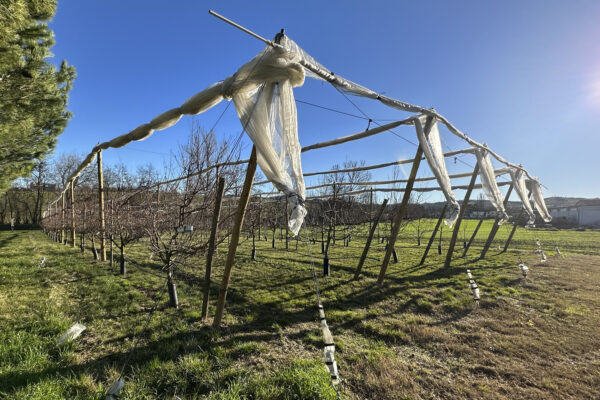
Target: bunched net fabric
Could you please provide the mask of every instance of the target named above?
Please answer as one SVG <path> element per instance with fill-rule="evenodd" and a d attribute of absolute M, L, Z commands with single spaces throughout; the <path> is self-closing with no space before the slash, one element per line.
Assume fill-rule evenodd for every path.
<path fill-rule="evenodd" d="M 448 203 L 448 219 L 444 222 L 451 228 L 458 217 L 460 207 L 455 197 L 447 170 L 440 137 L 437 121 L 434 121 L 427 136 L 422 127 L 416 127 L 417 134 L 420 144 L 430 168 L 434 175 Z M 415 121 L 415 125 L 426 119 L 422 117 L 419 121 Z"/>
<path fill-rule="evenodd" d="M 552 218 L 547 209 L 543 196 L 540 183 L 536 180 L 527 180 L 526 183 L 528 187 L 531 192 L 533 201 L 536 209 L 539 213 L 541 217 L 546 223 L 551 222 Z"/>
<path fill-rule="evenodd" d="M 478 161 L 480 179 L 484 193 L 497 211 L 499 219 L 498 225 L 501 225 L 509 218 L 505 210 L 503 202 L 503 197 L 498 186 L 493 166 L 490 159 L 488 150 L 477 148 L 474 151 Z"/>
<path fill-rule="evenodd" d="M 305 188 L 301 165 L 300 155 L 301 149 L 298 138 L 297 114 L 293 92 L 293 87 L 302 85 L 304 81 L 304 69 L 294 61 L 294 54 L 279 48 L 267 47 L 251 61 L 238 70 L 234 79 L 244 79 L 247 83 L 240 89 L 234 92 L 232 96 L 239 118 L 257 149 L 257 161 L 268 180 L 280 191 L 285 193 L 292 210 L 289 222 L 289 229 L 294 235 L 298 234 L 307 212 L 304 206 Z"/>
<path fill-rule="evenodd" d="M 528 195 L 525 181 L 523 171 L 517 168 L 510 167 L 509 169 L 514 188 L 522 202 L 524 208 L 529 217 L 527 225 L 533 228 L 535 221 L 535 215 L 531 206 Z"/>

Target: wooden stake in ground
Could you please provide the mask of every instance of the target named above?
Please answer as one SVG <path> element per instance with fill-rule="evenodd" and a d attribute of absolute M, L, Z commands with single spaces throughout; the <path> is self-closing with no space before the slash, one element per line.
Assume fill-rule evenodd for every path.
<path fill-rule="evenodd" d="M 105 236 L 105 227 L 104 204 L 103 179 L 102 156 L 102 152 L 101 150 L 97 152 L 98 178 L 98 184 L 99 206 L 100 237 L 100 261 L 106 261 Z"/>
<path fill-rule="evenodd" d="M 66 237 L 65 220 L 65 199 L 66 193 L 65 191 L 62 195 L 61 199 L 62 203 L 61 210 L 61 243 L 66 245 L 67 241 Z"/>
<path fill-rule="evenodd" d="M 423 153 L 421 146 L 419 146 L 416 153 L 407 184 L 406 185 L 400 208 L 396 216 L 389 241 L 381 268 L 377 283 L 382 285 L 393 251 L 403 218 L 407 208 L 409 199 L 420 164 Z M 433 118 L 428 116 L 424 131 L 425 136 L 429 136 L 428 135 L 433 123 Z M 414 120 L 415 128 L 418 130 L 423 130 L 421 122 L 418 118 Z"/>
<path fill-rule="evenodd" d="M 452 258 L 456 242 L 459 232 L 461 223 L 465 213 L 477 176 L 479 169 L 479 163 L 476 163 L 470 182 L 461 206 L 460 208 L 458 217 L 455 223 L 454 228 L 449 245 L 445 261 L 444 267 L 449 267 L 451 263 Z"/>
<path fill-rule="evenodd" d="M 479 229 L 482 224 L 484 219 L 480 219 L 471 237 L 466 246 L 462 255 L 462 257 L 465 257 Z"/>
<path fill-rule="evenodd" d="M 202 319 L 206 319 L 208 314 L 208 309 L 210 285 L 211 274 L 213 257 L 216 245 L 216 239 L 224 190 L 225 184 L 225 178 L 219 178 L 216 194 L 215 204 L 211 227 L 211 231 L 208 245 L 209 245 L 207 254 L 203 294 L 202 312 L 201 317 Z"/>
<path fill-rule="evenodd" d="M 499 228 L 500 217 L 496 217 L 493 225 L 480 256 L 480 260 L 484 258 L 492 243 Z M 503 202 L 505 209 L 507 205 L 509 197 L 512 191 L 513 185 L 512 182 L 508 190 L 505 198 Z"/>
<path fill-rule="evenodd" d="M 500 253 L 506 252 L 512 240 L 513 236 L 516 231 L 519 222 L 522 218 L 526 209 L 523 208 L 520 213 L 518 217 L 514 220 L 513 227 L 506 241 L 503 249 Z M 531 191 L 529 191 L 527 198 L 529 202 L 529 199 L 531 195 Z"/>
<path fill-rule="evenodd" d="M 374 220 L 369 222 L 371 226 L 368 238 L 364 249 L 358 264 L 354 277 L 354 279 L 358 279 L 367 256 L 371 242 L 373 238 L 376 228 L 388 202 L 388 199 L 385 199 L 380 207 Z M 371 192 L 371 200 L 372 198 L 372 190 Z"/>
<path fill-rule="evenodd" d="M 335 245 L 336 241 L 336 211 L 337 191 L 337 187 L 336 182 L 333 182 L 333 210 L 332 221 L 333 241 L 333 245 Z"/>
<path fill-rule="evenodd" d="M 431 236 L 429 240 L 420 262 L 419 265 L 422 265 L 425 261 L 429 251 L 436 237 L 438 229 L 439 229 L 444 217 L 445 213 L 447 209 L 447 204 L 445 204 L 438 219 Z"/>
<path fill-rule="evenodd" d="M 75 212 L 74 191 L 74 179 L 70 181 L 70 193 L 71 215 L 71 238 L 72 248 L 76 248 L 76 240 L 75 219 Z"/>
<path fill-rule="evenodd" d="M 256 148 L 253 145 L 251 156 L 249 160 L 242 192 L 239 200 L 238 207 L 234 224 L 231 234 L 231 239 L 220 289 L 213 325 L 216 328 L 220 327 L 224 309 L 227 292 L 233 265 L 246 210 L 250 196 L 257 164 Z"/>

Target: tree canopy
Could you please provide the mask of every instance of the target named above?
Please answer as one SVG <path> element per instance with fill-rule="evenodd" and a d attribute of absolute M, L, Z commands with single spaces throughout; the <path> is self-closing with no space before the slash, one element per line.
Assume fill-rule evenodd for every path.
<path fill-rule="evenodd" d="M 75 68 L 63 60 L 59 68 L 47 61 L 52 55 L 50 48 L 54 45 L 53 33 L 46 23 L 55 15 L 57 4 L 56 0 L 0 0 L 0 193 L 6 190 L 14 179 L 29 174 L 36 162 L 54 149 L 58 137 L 64 130 L 72 114 L 67 109 L 68 95 L 76 75 Z"/>

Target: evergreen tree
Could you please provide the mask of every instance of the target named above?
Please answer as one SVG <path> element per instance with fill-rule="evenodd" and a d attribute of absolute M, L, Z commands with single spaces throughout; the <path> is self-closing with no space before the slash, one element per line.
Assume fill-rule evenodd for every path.
<path fill-rule="evenodd" d="M 69 91 L 76 74 L 74 68 L 63 61 L 59 69 L 45 60 L 51 56 L 50 49 L 54 43 L 52 31 L 45 22 L 49 21 L 55 13 L 57 4 L 56 0 L 0 0 L 0 193 L 4 192 L 15 178 L 28 175 L 36 162 L 54 149 L 58 137 L 64 130 L 71 116 L 70 112 L 66 110 Z"/>

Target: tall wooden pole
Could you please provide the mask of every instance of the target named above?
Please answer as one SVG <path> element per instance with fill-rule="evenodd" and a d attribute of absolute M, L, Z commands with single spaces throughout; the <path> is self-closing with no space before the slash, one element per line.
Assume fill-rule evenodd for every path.
<path fill-rule="evenodd" d="M 408 180 L 406 186 L 398 214 L 396 216 L 386 251 L 377 282 L 378 284 L 382 285 L 393 251 L 403 218 L 407 208 L 411 193 L 421 160 L 423 153 L 421 146 L 419 146 L 417 150 Z M 429 134 L 433 121 L 432 117 L 428 117 L 424 130 L 426 136 Z M 422 130 L 423 128 L 419 119 L 415 119 L 414 123 L 417 130 Z"/>
<path fill-rule="evenodd" d="M 480 219 L 471 237 L 466 246 L 462 255 L 462 257 L 465 257 L 479 229 L 482 224 L 484 219 Z"/>
<path fill-rule="evenodd" d="M 456 242 L 459 232 L 461 223 L 465 213 L 477 176 L 479 169 L 479 165 L 480 164 L 476 163 L 470 182 L 460 209 L 458 217 L 456 221 L 449 245 L 445 261 L 444 267 L 449 267 L 451 263 L 452 258 Z"/>
<path fill-rule="evenodd" d="M 373 188 L 371 188 L 370 193 L 370 197 L 369 216 L 369 232 L 372 228 L 373 218 Z"/>
<path fill-rule="evenodd" d="M 438 219 L 431 236 L 426 247 L 419 265 L 422 265 L 425 261 L 429 251 L 436 237 L 437 232 L 443 220 L 445 213 L 447 209 L 447 204 L 445 204 Z"/>
<path fill-rule="evenodd" d="M 62 195 L 61 199 L 62 203 L 61 208 L 61 235 L 60 239 L 62 244 L 66 244 L 67 240 L 66 239 L 66 235 L 65 230 L 66 232 L 65 225 L 65 199 L 66 193 L 65 191 Z"/>
<path fill-rule="evenodd" d="M 102 157 L 102 152 L 101 150 L 97 152 L 98 178 L 99 212 L 100 234 L 100 257 L 101 261 L 106 261 L 105 236 L 105 227 L 104 204 L 103 178 Z"/>
<path fill-rule="evenodd" d="M 203 293 L 202 313 L 201 318 L 206 320 L 208 313 L 208 309 L 210 285 L 211 274 L 213 257 L 216 246 L 216 239 L 224 190 L 225 184 L 225 178 L 221 177 L 218 181 L 218 185 L 216 193 L 215 205 L 212 220 L 210 237 L 208 245 L 209 245 L 207 254 L 205 275 Z"/>
<path fill-rule="evenodd" d="M 75 218 L 75 211 L 74 190 L 74 178 L 70 183 L 70 193 L 71 215 L 71 240 L 72 248 L 76 248 L 76 239 Z"/>
<path fill-rule="evenodd" d="M 213 326 L 215 328 L 220 327 L 224 309 L 227 292 L 233 265 L 246 210 L 250 196 L 255 173 L 257 164 L 256 148 L 253 146 L 246 173 L 243 189 L 239 200 L 237 212 L 234 225 L 231 234 L 231 239 L 227 256 L 217 304 Z"/>
<path fill-rule="evenodd" d="M 492 243 L 499 228 L 500 217 L 496 217 L 489 235 L 484 245 L 484 247 L 480 256 L 480 260 L 484 258 Z M 511 183 L 508 190 L 505 198 L 503 202 L 504 207 L 506 208 L 511 191 L 512 193 L 513 184 Z"/>
<path fill-rule="evenodd" d="M 288 202 L 286 198 L 285 201 L 285 222 L 286 226 L 285 235 L 286 233 L 285 241 L 286 251 L 290 250 L 289 249 L 289 223 L 288 206 Z"/>
<path fill-rule="evenodd" d="M 358 279 L 361 272 L 368 253 L 369 249 L 371 243 L 377 226 L 387 204 L 388 199 L 384 199 L 384 200 L 377 213 L 373 221 L 370 220 L 371 227 L 370 230 L 365 247 L 362 254 L 353 279 Z"/>
<path fill-rule="evenodd" d="M 333 241 L 334 246 L 336 242 L 336 221 L 337 223 L 336 212 L 337 192 L 336 182 L 333 182 L 333 212 L 332 221 Z"/>

